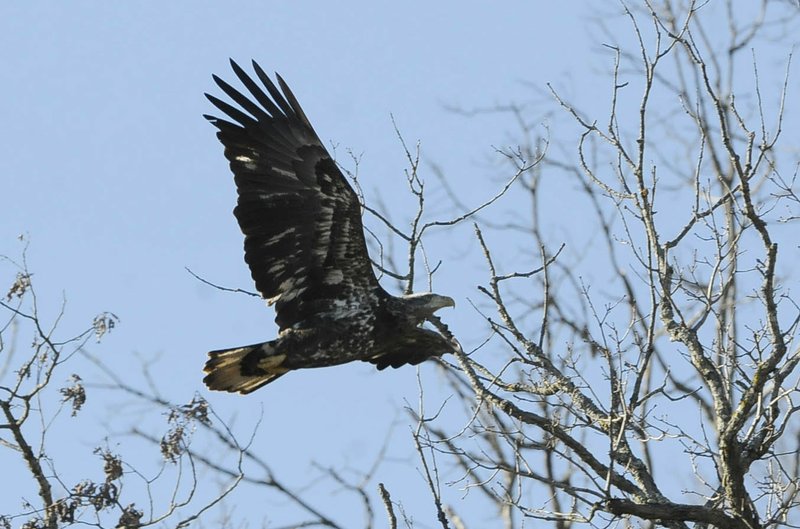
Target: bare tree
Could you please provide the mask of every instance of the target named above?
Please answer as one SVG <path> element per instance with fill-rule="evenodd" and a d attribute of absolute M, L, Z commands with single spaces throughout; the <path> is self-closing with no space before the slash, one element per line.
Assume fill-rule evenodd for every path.
<path fill-rule="evenodd" d="M 796 31 L 797 6 L 765 1 L 747 6 L 734 2 L 641 2 L 619 4 L 632 40 L 608 30 L 605 46 L 610 51 L 607 114 L 588 115 L 551 86 L 552 97 L 579 127 L 576 151 L 559 140 L 523 182 L 531 202 L 532 226 L 527 230 L 540 263 L 534 270 L 516 271 L 514 263 L 497 259 L 489 231 L 518 229 L 525 224 L 475 226 L 475 234 L 490 275 L 478 307 L 490 332 L 487 340 L 465 351 L 455 338 L 457 365 L 447 372 L 455 394 L 476 400 L 463 430 L 452 432 L 429 417 L 419 417 L 432 446 L 463 470 L 456 484 L 479 491 L 495 503 L 506 527 L 518 527 L 524 519 L 550 520 L 555 527 L 610 526 L 757 528 L 797 526 L 800 482 L 796 420 L 799 350 L 795 339 L 800 313 L 791 288 L 795 280 L 797 199 L 795 181 L 798 169 L 797 144 L 782 135 L 789 104 L 797 102 L 789 82 L 792 48 L 779 39 Z M 585 247 L 572 249 L 543 230 L 543 194 L 552 175 L 565 175 L 578 185 L 579 193 L 559 196 L 563 208 L 584 211 L 577 222 L 592 235 Z M 523 158 L 540 156 L 535 130 L 523 121 Z M 587 227 L 586 211 L 596 219 Z"/>
<path fill-rule="evenodd" d="M 27 529 L 42 528 L 52 529 L 78 523 L 100 527 L 137 528 L 171 521 L 177 527 L 186 526 L 201 513 L 221 501 L 242 479 L 241 467 L 223 490 L 204 503 L 195 501 L 198 483 L 194 457 L 188 448 L 192 430 L 197 423 L 212 428 L 212 415 L 206 403 L 199 399 L 183 407 L 161 402 L 170 413 L 159 443 L 163 458 L 162 466 L 149 477 L 147 472 L 138 468 L 135 461 L 115 452 L 99 437 L 95 449 L 81 455 L 92 470 L 74 481 L 67 477 L 52 454 L 63 443 L 63 421 L 81 422 L 81 411 L 87 400 L 87 388 L 80 374 L 66 370 L 77 364 L 76 358 L 86 354 L 92 340 L 98 342 L 118 324 L 118 318 L 112 313 L 100 313 L 85 330 L 73 335 L 62 335 L 59 324 L 65 314 L 66 301 L 51 321 L 42 316 L 40 304 L 50 305 L 38 298 L 24 251 L 19 262 L 6 257 L 4 261 L 16 270 L 16 277 L 0 304 L 3 320 L 0 326 L 0 409 L 2 416 L 0 427 L 2 447 L 19 458 L 35 486 L 36 500 L 25 496 L 25 483 L 17 483 L 21 501 L 19 510 L 0 513 L 0 526 L 10 528 L 12 523 Z M 4 469 L 12 468 L 11 459 L 4 457 Z M 66 378 L 67 386 L 56 387 Z"/>
<path fill-rule="evenodd" d="M 79 524 L 102 528 L 133 529 L 144 527 L 191 527 L 209 520 L 214 527 L 240 527 L 245 516 L 234 515 L 230 507 L 235 489 L 250 488 L 274 498 L 284 506 L 282 517 L 297 520 L 287 527 L 312 527 L 345 528 L 347 524 L 335 520 L 352 509 L 365 508 L 368 528 L 373 524 L 372 500 L 363 493 L 364 484 L 372 481 L 377 464 L 359 475 L 360 482 L 352 483 L 330 468 L 321 468 L 318 473 L 350 491 L 353 501 L 342 513 L 325 514 L 318 504 L 277 476 L 266 459 L 249 446 L 259 422 L 252 424 L 251 436 L 236 435 L 199 394 L 187 404 L 173 403 L 163 396 L 148 362 L 141 362 L 142 385 L 133 384 L 131 375 L 109 367 L 97 351 L 105 335 L 113 331 L 120 321 L 112 312 L 100 313 L 81 333 L 65 334 L 60 330 L 67 304 L 64 300 L 54 317 L 45 316 L 52 308 L 52 300 L 38 295 L 24 249 L 19 260 L 0 255 L 0 260 L 15 276 L 0 304 L 0 466 L 15 483 L 14 494 L 4 496 L 0 514 L 0 528 L 53 529 Z M 116 398 L 138 412 L 125 415 L 120 429 L 112 429 L 81 413 L 87 402 Z M 69 443 L 78 431 L 96 435 L 94 449 Z M 117 447 L 132 445 L 121 440 L 144 443 L 145 450 L 135 446 L 127 453 Z M 77 461 L 80 467 L 79 474 L 69 466 Z M 153 456 L 160 456 L 160 465 L 152 465 Z M 376 450 L 378 462 L 383 458 L 383 450 Z M 266 513 L 256 513 L 266 523 Z"/>

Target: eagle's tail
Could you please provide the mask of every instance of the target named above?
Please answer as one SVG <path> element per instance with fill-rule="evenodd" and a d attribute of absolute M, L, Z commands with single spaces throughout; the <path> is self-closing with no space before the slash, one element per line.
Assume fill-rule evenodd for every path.
<path fill-rule="evenodd" d="M 237 348 L 211 351 L 204 368 L 206 375 L 204 382 L 209 389 L 246 394 L 250 393 L 276 379 L 290 370 L 282 366 L 287 355 L 276 353 L 273 341 L 261 344 L 256 344 Z"/>

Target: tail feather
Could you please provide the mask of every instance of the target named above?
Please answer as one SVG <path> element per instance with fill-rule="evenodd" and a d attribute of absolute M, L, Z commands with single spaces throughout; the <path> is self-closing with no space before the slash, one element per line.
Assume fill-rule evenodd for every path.
<path fill-rule="evenodd" d="M 281 366 L 287 355 L 276 354 L 271 341 L 263 344 L 257 344 L 236 348 L 213 351 L 209 352 L 209 359 L 205 365 L 204 370 L 207 374 L 204 381 L 208 388 L 214 390 L 248 394 L 271 382 L 290 370 Z"/>

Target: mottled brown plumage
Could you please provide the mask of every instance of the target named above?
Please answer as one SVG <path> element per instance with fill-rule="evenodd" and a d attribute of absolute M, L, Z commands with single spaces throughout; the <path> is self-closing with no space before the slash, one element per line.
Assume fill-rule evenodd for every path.
<path fill-rule="evenodd" d="M 245 257 L 258 291 L 275 307 L 279 334 L 275 341 L 210 352 L 204 380 L 210 389 L 249 393 L 291 370 L 335 365 L 357 360 L 372 362 L 379 369 L 417 363 L 452 350 L 445 337 L 421 326 L 437 309 L 453 305 L 453 299 L 430 293 L 396 297 L 387 293 L 377 281 L 367 252 L 358 197 L 325 148 L 288 86 L 277 76 L 279 89 L 254 61 L 255 81 L 236 62 L 230 61 L 235 74 L 250 95 L 245 95 L 215 75 L 213 80 L 239 108 L 211 95 L 206 96 L 227 118 L 204 116 L 218 129 L 217 136 L 222 143 L 238 190 L 238 203 L 233 212 L 245 236 Z"/>

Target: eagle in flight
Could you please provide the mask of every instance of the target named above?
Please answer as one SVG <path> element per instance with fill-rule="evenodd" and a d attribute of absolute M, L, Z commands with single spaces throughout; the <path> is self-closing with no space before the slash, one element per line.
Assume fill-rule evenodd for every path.
<path fill-rule="evenodd" d="M 216 127 L 238 191 L 238 202 L 234 214 L 244 235 L 244 255 L 258 292 L 275 307 L 279 336 L 268 342 L 209 352 L 204 381 L 210 389 L 248 394 L 294 369 L 331 366 L 358 360 L 370 362 L 380 369 L 418 363 L 453 350 L 445 336 L 422 326 L 438 309 L 455 305 L 451 298 L 429 292 L 394 297 L 385 291 L 376 279 L 366 247 L 359 199 L 323 144 L 286 83 L 277 75 L 278 88 L 254 60 L 254 79 L 232 60 L 232 69 L 250 95 L 245 95 L 217 76 L 212 78 L 234 105 L 206 93 L 206 97 L 225 117 L 203 116 Z"/>

